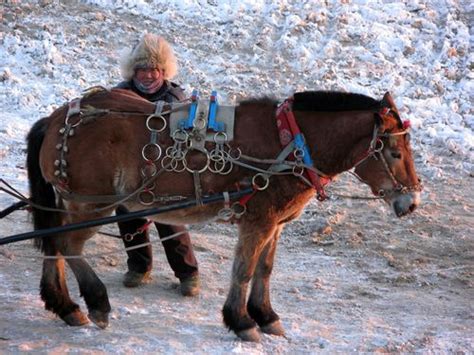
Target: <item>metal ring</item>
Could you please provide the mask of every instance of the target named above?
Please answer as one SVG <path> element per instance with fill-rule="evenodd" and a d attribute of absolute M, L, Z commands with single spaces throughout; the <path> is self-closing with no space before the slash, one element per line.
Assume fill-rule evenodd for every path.
<path fill-rule="evenodd" d="M 146 120 L 146 127 L 151 131 L 158 132 L 158 133 L 163 131 L 165 130 L 167 126 L 167 122 L 163 116 L 161 115 L 151 114 L 153 115 L 148 116 Z M 155 129 L 151 127 L 150 126 L 150 120 L 154 118 L 156 118 L 154 117 L 161 118 L 163 125 L 160 129 Z"/>
<path fill-rule="evenodd" d="M 304 176 L 303 175 L 305 171 L 305 167 L 297 164 L 298 165 L 294 165 L 292 169 L 292 174 L 298 177 Z M 296 170 L 299 169 L 301 170 Z"/>
<path fill-rule="evenodd" d="M 165 153 L 165 157 L 173 158 L 171 157 L 173 157 L 173 153 L 175 149 L 175 147 L 174 146 L 170 146 L 166 148 Z"/>
<path fill-rule="evenodd" d="M 184 159 L 173 159 L 172 161 L 172 165 L 173 169 L 172 171 L 179 173 L 185 171 L 184 160 Z M 182 164 L 182 167 L 180 168 L 178 168 L 180 163 Z"/>
<path fill-rule="evenodd" d="M 233 169 L 234 164 L 230 161 L 225 162 L 228 164 L 229 168 L 227 170 L 223 171 L 220 172 L 221 175 L 228 175 Z"/>
<path fill-rule="evenodd" d="M 161 164 L 162 168 L 169 172 L 173 171 L 172 165 L 173 161 L 172 157 L 166 156 L 161 160 Z M 169 164 L 168 164 L 165 162 L 169 159 L 170 160 Z"/>
<path fill-rule="evenodd" d="M 134 235 L 130 233 L 126 233 L 123 237 L 123 240 L 127 242 L 129 242 L 133 241 L 134 237 Z"/>
<path fill-rule="evenodd" d="M 218 218 L 225 221 L 229 221 L 233 216 L 234 215 L 234 211 L 230 208 L 222 208 L 222 209 L 218 211 Z"/>
<path fill-rule="evenodd" d="M 185 131 L 181 129 L 178 129 L 173 132 L 172 137 L 174 141 L 180 143 L 184 143 L 188 140 L 189 136 L 189 134 Z M 183 138 L 182 138 L 178 135 L 183 135 Z"/>
<path fill-rule="evenodd" d="M 209 165 L 209 169 L 212 173 L 219 174 L 225 169 L 226 163 L 226 162 L 223 157 L 219 157 L 218 159 L 215 159 L 211 156 L 210 160 L 214 163 Z"/>
<path fill-rule="evenodd" d="M 263 174 L 262 173 L 258 173 L 254 175 L 252 179 L 252 184 L 256 190 L 261 191 L 266 189 L 269 185 L 269 178 Z M 264 182 L 265 183 L 261 186 L 257 183 L 257 179 L 260 178 L 262 178 Z"/>
<path fill-rule="evenodd" d="M 139 202 L 144 205 L 148 206 L 153 204 L 154 203 L 155 195 L 152 190 L 143 190 L 145 191 L 141 191 L 138 195 Z M 147 199 L 148 196 L 148 201 Z"/>
<path fill-rule="evenodd" d="M 172 171 L 176 172 L 178 170 L 178 166 L 179 162 L 178 160 L 173 158 L 172 160 L 171 158 L 170 167 L 170 171 Z"/>
<path fill-rule="evenodd" d="M 294 152 L 293 150 L 293 154 L 295 158 L 295 159 L 300 160 L 302 160 L 304 157 L 305 153 L 303 149 L 299 148 L 295 148 Z"/>
<path fill-rule="evenodd" d="M 246 205 L 241 204 L 238 200 L 231 205 L 231 209 L 232 209 L 236 218 L 240 218 L 247 210 L 247 209 Z"/>
<path fill-rule="evenodd" d="M 210 158 L 213 161 L 225 160 L 225 152 L 221 150 L 215 149 L 209 152 Z"/>
<path fill-rule="evenodd" d="M 156 161 L 161 157 L 162 152 L 162 148 L 156 143 L 147 143 L 142 149 L 142 155 L 143 159 L 147 160 Z M 154 159 L 148 158 L 145 152 L 145 150 L 149 147 L 155 147 L 158 151 L 157 157 Z"/>
<path fill-rule="evenodd" d="M 74 128 L 76 127 L 80 124 L 81 124 L 83 120 L 81 116 L 83 115 L 80 112 L 77 114 L 78 120 L 76 123 L 72 124 L 69 123 L 69 119 L 74 116 L 76 116 L 75 114 L 70 116 L 67 116 L 65 120 L 65 124 L 66 126 L 68 125 L 72 127 L 70 128 Z"/>
<path fill-rule="evenodd" d="M 180 149 L 177 149 L 173 151 L 173 153 L 172 158 L 178 160 L 183 160 L 185 156 L 185 151 L 184 151 Z"/>
<path fill-rule="evenodd" d="M 209 152 L 210 157 L 212 161 L 226 160 L 226 157 L 229 155 L 223 150 L 221 150 L 216 147 L 216 148 Z"/>
<path fill-rule="evenodd" d="M 207 120 L 203 118 L 199 117 L 197 118 L 195 118 L 193 122 L 193 127 L 199 130 L 200 130 L 204 129 L 207 125 Z"/>
<path fill-rule="evenodd" d="M 384 144 L 382 140 L 381 139 L 377 139 L 373 150 L 374 150 L 374 152 L 378 153 L 382 152 L 382 151 L 384 148 Z M 380 145 L 380 146 L 378 149 L 377 147 L 379 143 Z"/>
<path fill-rule="evenodd" d="M 384 198 L 386 194 L 384 190 L 382 189 L 380 189 L 377 194 L 378 196 L 383 198 L 383 196 Z"/>
<path fill-rule="evenodd" d="M 185 168 L 188 172 L 193 173 L 198 172 L 196 173 L 201 173 L 205 171 L 209 168 L 210 162 L 210 157 L 208 152 L 205 153 L 201 151 L 200 152 L 204 153 L 206 157 L 206 163 L 204 167 L 198 170 L 197 169 L 195 170 L 189 168 L 187 162 L 186 157 L 189 150 L 187 150 L 184 157 L 183 162 Z"/>
<path fill-rule="evenodd" d="M 216 134 L 215 132 L 213 139 L 216 144 L 222 144 L 226 142 L 227 142 L 228 138 L 226 133 L 224 132 L 217 132 Z M 218 139 L 221 135 L 222 137 L 222 141 L 218 141 Z"/>
<path fill-rule="evenodd" d="M 155 163 L 152 162 L 151 164 L 146 163 L 146 165 L 142 168 L 141 169 L 141 173 L 142 177 L 146 178 L 150 178 L 156 175 L 158 170 Z M 146 171 L 150 168 L 151 168 L 151 172 Z"/>
<path fill-rule="evenodd" d="M 175 159 L 167 156 L 162 159 L 161 164 L 163 169 L 168 172 L 182 172 L 185 170 L 184 165 L 184 163 L 182 168 L 178 168 L 180 162 L 184 161 L 180 159 L 181 160 Z M 166 162 L 169 160 L 169 161 L 167 164 Z"/>
<path fill-rule="evenodd" d="M 235 160 L 239 160 L 241 157 L 242 153 L 241 149 L 237 147 L 238 148 L 233 148 L 229 147 L 229 151 L 227 152 L 226 152 L 229 156 L 231 158 Z M 233 154 L 233 152 L 237 152 L 237 154 Z"/>

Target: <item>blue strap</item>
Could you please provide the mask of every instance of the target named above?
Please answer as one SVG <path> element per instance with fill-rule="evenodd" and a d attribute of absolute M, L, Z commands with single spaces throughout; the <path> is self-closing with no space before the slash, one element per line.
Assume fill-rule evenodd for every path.
<path fill-rule="evenodd" d="M 198 92 L 195 88 L 192 93 L 191 99 L 192 101 L 190 108 L 188 117 L 186 121 L 183 120 L 179 122 L 179 127 L 183 129 L 189 129 L 193 128 L 193 124 L 196 114 L 198 104 L 199 94 Z"/>
<path fill-rule="evenodd" d="M 210 101 L 209 111 L 208 124 L 208 129 L 210 129 L 216 132 L 220 132 L 224 131 L 224 123 L 216 121 L 216 117 L 218 104 L 217 97 L 217 91 L 213 90 L 211 94 Z"/>
<path fill-rule="evenodd" d="M 304 137 L 302 133 L 297 133 L 294 138 L 295 146 L 295 148 L 302 150 L 304 154 L 303 155 L 303 160 L 304 164 L 309 166 L 313 166 L 313 162 L 311 158 L 308 146 L 306 145 Z"/>

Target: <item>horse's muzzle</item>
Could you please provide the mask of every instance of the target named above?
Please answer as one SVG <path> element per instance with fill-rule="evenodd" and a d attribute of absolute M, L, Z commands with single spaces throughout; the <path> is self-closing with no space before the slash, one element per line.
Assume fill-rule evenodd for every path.
<path fill-rule="evenodd" d="M 420 192 L 416 191 L 417 192 L 413 192 L 405 194 L 398 194 L 391 199 L 391 204 L 395 213 L 397 217 L 401 217 L 410 213 L 414 212 L 414 211 L 420 203 Z"/>

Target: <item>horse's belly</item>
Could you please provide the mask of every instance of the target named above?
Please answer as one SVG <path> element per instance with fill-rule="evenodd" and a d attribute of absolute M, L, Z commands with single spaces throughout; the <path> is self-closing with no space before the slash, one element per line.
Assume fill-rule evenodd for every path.
<path fill-rule="evenodd" d="M 223 207 L 222 202 L 210 205 L 189 207 L 172 211 L 149 216 L 147 217 L 157 222 L 174 225 L 193 224 L 205 223 L 206 222 L 215 219 L 219 212 Z M 144 210 L 144 206 L 139 204 L 134 204 L 132 205 L 127 205 L 130 211 Z M 153 208 L 153 206 L 148 206 L 149 208 Z"/>

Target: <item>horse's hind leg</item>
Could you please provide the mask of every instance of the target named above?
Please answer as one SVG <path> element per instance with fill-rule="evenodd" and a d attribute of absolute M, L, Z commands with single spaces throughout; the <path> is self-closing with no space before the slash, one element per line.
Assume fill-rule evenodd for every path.
<path fill-rule="evenodd" d="M 88 323 L 88 319 L 81 311 L 78 305 L 71 300 L 66 283 L 65 276 L 65 267 L 64 259 L 60 258 L 57 245 L 60 241 L 59 237 L 47 236 L 43 241 L 44 256 L 49 257 L 55 257 L 51 259 L 46 258 L 43 262 L 43 267 L 40 285 L 40 294 L 42 299 L 45 303 L 45 308 L 55 313 L 69 325 L 74 326 L 80 326 Z"/>
<path fill-rule="evenodd" d="M 275 230 L 273 237 L 269 240 L 261 254 L 252 280 L 252 287 L 247 306 L 248 313 L 258 324 L 262 332 L 274 335 L 284 335 L 284 330 L 278 316 L 272 308 L 270 298 L 270 278 L 273 267 L 274 258 L 277 244 L 283 225 L 281 225 Z"/>
<path fill-rule="evenodd" d="M 88 317 L 93 322 L 99 327 L 103 329 L 108 326 L 108 316 L 111 309 L 106 288 L 86 260 L 82 258 L 67 258 L 68 265 L 70 266 L 78 282 L 81 295 L 84 299 L 89 312 Z M 96 229 L 90 229 L 86 231 L 73 232 L 68 235 L 68 244 L 64 251 L 64 255 L 81 255 L 85 241 L 94 234 Z"/>
<path fill-rule="evenodd" d="M 240 231 L 239 240 L 236 249 L 232 272 L 232 282 L 223 310 L 224 323 L 242 339 L 248 341 L 260 341 L 260 335 L 256 327 L 256 322 L 248 315 L 246 304 L 248 285 L 254 273 L 255 267 L 262 251 L 268 241 L 274 234 L 276 226 L 256 226 L 255 224 L 242 222 L 239 226 Z"/>

